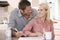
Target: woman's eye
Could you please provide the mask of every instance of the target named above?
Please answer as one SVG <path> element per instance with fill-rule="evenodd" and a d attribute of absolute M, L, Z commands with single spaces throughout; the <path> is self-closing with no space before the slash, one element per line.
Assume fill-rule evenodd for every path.
<path fill-rule="evenodd" d="M 43 11 L 43 9 L 38 9 L 38 11 Z"/>
<path fill-rule="evenodd" d="M 45 9 L 46 12 L 48 9 Z"/>
<path fill-rule="evenodd" d="M 40 11 L 43 11 L 43 9 L 40 9 Z"/>

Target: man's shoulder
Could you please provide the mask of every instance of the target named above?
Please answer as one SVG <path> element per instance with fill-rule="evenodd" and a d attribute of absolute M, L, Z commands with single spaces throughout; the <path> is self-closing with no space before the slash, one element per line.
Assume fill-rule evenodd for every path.
<path fill-rule="evenodd" d="M 20 9 L 16 8 L 12 11 L 20 11 L 18 10 Z"/>
<path fill-rule="evenodd" d="M 32 8 L 32 10 L 31 14 L 34 16 L 36 16 L 38 12 L 37 11 L 36 9 Z"/>
<path fill-rule="evenodd" d="M 38 11 L 34 8 L 32 8 L 32 12 L 34 11 Z"/>
<path fill-rule="evenodd" d="M 15 15 L 20 11 L 18 10 L 20 9 L 17 8 L 13 9 L 10 13 L 10 14 Z"/>

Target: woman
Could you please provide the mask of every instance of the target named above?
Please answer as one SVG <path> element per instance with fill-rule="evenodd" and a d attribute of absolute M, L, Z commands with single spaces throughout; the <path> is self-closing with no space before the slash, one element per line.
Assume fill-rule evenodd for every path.
<path fill-rule="evenodd" d="M 50 19 L 50 14 L 48 5 L 46 3 L 42 3 L 42 5 L 41 3 L 38 11 L 38 15 L 34 18 L 27 24 L 23 30 L 24 34 L 27 36 L 42 36 L 44 33 L 44 31 L 51 32 L 52 32 L 52 40 L 54 40 L 54 32 L 53 23 Z"/>

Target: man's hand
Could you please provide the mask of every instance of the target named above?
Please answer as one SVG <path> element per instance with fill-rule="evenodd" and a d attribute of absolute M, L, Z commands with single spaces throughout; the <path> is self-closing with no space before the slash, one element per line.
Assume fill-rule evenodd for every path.
<path fill-rule="evenodd" d="M 17 32 L 16 33 L 16 37 L 19 37 L 24 36 L 24 33 L 21 31 Z"/>

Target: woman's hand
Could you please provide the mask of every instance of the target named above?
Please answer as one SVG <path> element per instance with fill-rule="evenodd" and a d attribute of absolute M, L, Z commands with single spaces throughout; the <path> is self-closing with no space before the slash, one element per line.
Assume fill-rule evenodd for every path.
<path fill-rule="evenodd" d="M 39 32 L 35 32 L 37 33 L 30 33 L 30 35 L 28 36 L 35 37 L 43 36 L 43 34 Z"/>
<path fill-rule="evenodd" d="M 38 32 L 36 32 L 36 33 L 38 37 L 42 37 L 44 35 L 42 33 Z"/>
<path fill-rule="evenodd" d="M 30 33 L 29 36 L 32 37 L 36 37 L 38 35 L 35 33 Z"/>

